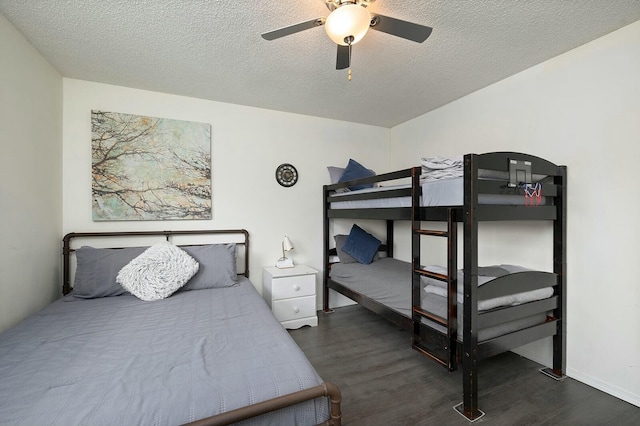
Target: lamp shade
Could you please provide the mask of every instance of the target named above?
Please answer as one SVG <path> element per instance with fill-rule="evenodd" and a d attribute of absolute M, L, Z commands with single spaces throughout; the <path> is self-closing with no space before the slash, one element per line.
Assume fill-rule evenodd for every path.
<path fill-rule="evenodd" d="M 283 240 L 282 246 L 284 251 L 290 251 L 294 248 L 290 240 L 286 235 Z"/>
<path fill-rule="evenodd" d="M 348 37 L 353 37 L 351 44 L 355 44 L 362 39 L 368 30 L 370 25 L 370 15 L 364 7 L 356 4 L 345 4 L 336 9 L 326 18 L 325 29 L 329 37 L 337 44 L 345 46 L 349 44 L 344 39 Z"/>

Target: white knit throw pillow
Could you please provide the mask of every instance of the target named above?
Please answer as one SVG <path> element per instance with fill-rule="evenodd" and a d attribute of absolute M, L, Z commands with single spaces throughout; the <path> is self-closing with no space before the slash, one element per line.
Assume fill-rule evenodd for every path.
<path fill-rule="evenodd" d="M 134 295 L 144 301 L 151 301 L 163 299 L 168 297 L 185 284 L 198 272 L 199 264 L 183 250 L 178 247 L 168 243 L 162 243 L 150 247 L 119 271 L 116 280 L 121 286 Z"/>

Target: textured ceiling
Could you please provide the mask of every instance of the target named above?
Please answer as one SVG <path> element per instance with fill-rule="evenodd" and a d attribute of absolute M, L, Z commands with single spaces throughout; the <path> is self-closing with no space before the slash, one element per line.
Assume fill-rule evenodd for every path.
<path fill-rule="evenodd" d="M 430 26 L 435 30 L 422 45 L 372 30 L 353 48 L 352 65 L 353 80 L 348 82 L 346 70 L 335 71 L 336 48 L 320 27 L 273 41 L 262 40 L 261 33 L 318 17 L 326 17 L 329 13 L 322 0 L 239 1 L 235 0 L 0 0 L 0 11 L 63 76 L 73 78 L 219 101 L 387 127 L 392 127 L 613 31 L 640 19 L 640 0 L 376 0 L 369 11 Z"/>

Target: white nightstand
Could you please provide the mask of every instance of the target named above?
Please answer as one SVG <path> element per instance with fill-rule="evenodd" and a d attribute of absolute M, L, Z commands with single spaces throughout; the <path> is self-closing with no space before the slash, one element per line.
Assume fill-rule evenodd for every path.
<path fill-rule="evenodd" d="M 263 296 L 277 318 L 285 328 L 294 329 L 305 325 L 317 326 L 318 322 L 316 311 L 316 275 L 318 271 L 305 265 L 297 265 L 292 268 L 280 269 L 273 267 L 265 267 L 263 274 Z"/>

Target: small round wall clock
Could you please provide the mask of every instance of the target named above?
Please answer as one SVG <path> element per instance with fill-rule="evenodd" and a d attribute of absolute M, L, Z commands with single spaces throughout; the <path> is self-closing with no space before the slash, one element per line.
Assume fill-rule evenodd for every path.
<path fill-rule="evenodd" d="M 298 179 L 298 173 L 296 169 L 292 164 L 285 163 L 278 166 L 275 173 L 275 177 L 277 181 L 281 186 L 285 187 L 289 187 L 294 186 Z"/>

